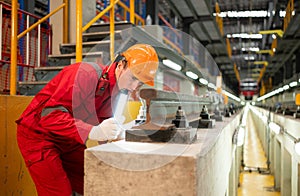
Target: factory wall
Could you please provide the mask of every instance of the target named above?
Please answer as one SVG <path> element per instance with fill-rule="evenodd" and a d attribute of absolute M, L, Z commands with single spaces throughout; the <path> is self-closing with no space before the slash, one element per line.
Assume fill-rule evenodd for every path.
<path fill-rule="evenodd" d="M 28 172 L 19 150 L 17 145 L 16 136 L 16 125 L 15 120 L 19 117 L 30 101 L 31 101 L 32 97 L 24 96 L 8 96 L 0 95 L 0 180 L 1 178 L 0 187 L 0 195 L 20 195 L 31 196 L 36 195 L 35 187 Z"/>

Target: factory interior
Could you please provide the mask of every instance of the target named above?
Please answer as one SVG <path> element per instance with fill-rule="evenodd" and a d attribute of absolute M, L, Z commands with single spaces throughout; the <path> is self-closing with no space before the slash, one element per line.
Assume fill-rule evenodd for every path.
<path fill-rule="evenodd" d="M 17 136 L 17 120 L 39 92 L 63 70 L 72 64 L 82 62 L 98 64 L 108 67 L 117 59 L 116 57 L 135 44 L 146 44 L 152 46 L 157 53 L 158 65 L 153 85 L 144 84 L 130 94 L 126 94 L 125 101 L 119 101 L 115 107 L 121 111 L 124 138 L 102 142 L 90 139 L 85 142 L 84 159 L 83 192 L 73 191 L 72 195 L 94 196 L 99 195 L 165 195 L 230 196 L 300 196 L 300 0 L 294 0 L 75 0 L 34 0 L 30 1 L 14 0 L 0 0 L 1 36 L 0 72 L 0 195 L 6 196 L 15 195 L 25 196 L 42 195 L 33 179 L 28 169 L 41 160 L 29 164 L 23 160 Z M 68 108 L 67 112 L 74 117 L 76 111 Z M 127 124 L 134 123 L 131 127 L 125 128 Z M 64 138 L 54 138 L 63 142 Z"/>

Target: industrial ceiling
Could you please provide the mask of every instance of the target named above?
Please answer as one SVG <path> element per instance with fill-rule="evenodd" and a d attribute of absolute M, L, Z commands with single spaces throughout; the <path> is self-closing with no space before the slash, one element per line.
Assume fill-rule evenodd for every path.
<path fill-rule="evenodd" d="M 287 28 L 283 31 L 284 19 L 284 15 L 281 14 L 286 10 L 287 6 L 290 1 L 286 0 L 187 0 L 183 1 L 175 0 L 160 0 L 160 13 L 167 17 L 171 18 L 178 17 L 179 22 L 176 24 L 176 28 L 180 29 L 198 39 L 207 49 L 213 57 L 223 75 L 223 80 L 227 86 L 238 94 L 238 78 L 234 69 L 235 64 L 240 78 L 252 78 L 259 82 L 265 80 L 273 79 L 273 85 L 279 84 L 289 78 L 281 77 L 278 79 L 277 75 L 292 70 L 284 68 L 289 64 L 291 66 L 296 63 L 296 55 L 299 49 L 300 41 L 300 6 L 298 0 L 293 1 L 294 11 Z M 220 14 L 223 24 L 223 35 L 216 21 L 216 5 L 220 10 Z M 275 34 L 277 41 L 276 52 L 272 52 L 271 49 Z M 229 41 L 231 50 L 231 57 L 227 50 L 226 37 Z M 282 30 L 277 33 L 268 32 L 268 34 L 262 33 L 267 30 Z M 251 11 L 242 16 L 237 14 L 243 11 Z M 258 11 L 253 15 L 254 11 Z M 236 35 L 244 35 L 242 37 Z"/>

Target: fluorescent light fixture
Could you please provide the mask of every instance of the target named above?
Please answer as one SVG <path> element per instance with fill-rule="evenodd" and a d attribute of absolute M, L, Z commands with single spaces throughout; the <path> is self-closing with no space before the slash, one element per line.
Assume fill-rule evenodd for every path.
<path fill-rule="evenodd" d="M 297 86 L 297 81 L 294 81 L 289 84 L 290 87 L 294 87 Z"/>
<path fill-rule="evenodd" d="M 288 90 L 289 89 L 289 85 L 284 85 L 283 88 L 283 90 Z"/>
<path fill-rule="evenodd" d="M 284 91 L 285 90 L 281 87 L 277 89 L 279 93 Z"/>
<path fill-rule="evenodd" d="M 239 34 L 227 34 L 227 38 L 236 38 L 251 39 L 262 39 L 262 34 L 251 34 L 245 33 L 241 33 Z"/>
<path fill-rule="evenodd" d="M 212 83 L 208 83 L 208 87 L 216 90 L 216 86 Z"/>
<path fill-rule="evenodd" d="M 269 127 L 275 134 L 279 134 L 281 129 L 279 125 L 273 122 L 271 122 L 269 123 Z"/>
<path fill-rule="evenodd" d="M 240 98 L 239 98 L 224 90 L 222 90 L 222 93 L 236 101 L 239 102 L 241 101 Z"/>
<path fill-rule="evenodd" d="M 258 98 L 257 97 L 257 101 L 261 101 L 270 97 L 274 95 L 283 91 L 284 89 L 284 87 L 283 87 L 281 88 L 280 88 L 276 90 L 270 92 Z M 286 87 L 287 85 L 286 89 L 288 87 L 289 89 L 289 87 L 287 84 Z"/>
<path fill-rule="evenodd" d="M 248 48 L 241 48 L 242 51 L 247 51 L 258 52 L 260 49 L 257 47 L 250 47 Z"/>
<path fill-rule="evenodd" d="M 296 153 L 299 155 L 300 155 L 300 141 L 298 141 L 300 140 L 296 141 L 294 148 Z"/>
<path fill-rule="evenodd" d="M 245 132 L 245 128 L 242 126 L 241 125 L 238 131 L 237 144 L 237 146 L 242 146 L 244 144 Z"/>
<path fill-rule="evenodd" d="M 218 16 L 223 18 L 228 17 L 234 17 L 238 18 L 245 17 L 243 18 L 256 17 L 270 17 L 271 13 L 266 10 L 254 10 L 250 11 L 231 11 L 221 12 L 217 14 L 219 15 Z M 282 10 L 279 12 L 279 16 L 281 17 L 285 17 L 286 12 Z M 213 13 L 214 17 L 215 15 L 216 17 L 217 13 Z M 275 13 L 275 11 L 272 11 L 273 16 Z M 293 15 L 295 14 L 293 10 L 292 16 Z"/>
<path fill-rule="evenodd" d="M 206 79 L 202 78 L 200 78 L 199 81 L 201 84 L 206 85 L 208 84 L 208 81 Z"/>
<path fill-rule="evenodd" d="M 187 71 L 186 74 L 187 76 L 193 79 L 198 79 L 198 75 L 190 71 Z"/>
<path fill-rule="evenodd" d="M 255 57 L 253 56 L 245 56 L 244 59 L 247 60 L 255 60 Z"/>
<path fill-rule="evenodd" d="M 256 11 L 254 10 L 252 11 L 232 11 L 220 12 L 218 15 L 218 16 L 223 17 L 267 17 L 268 12 L 263 10 Z M 216 15 L 215 12 L 214 15 Z"/>
<path fill-rule="evenodd" d="M 168 67 L 177 71 L 179 71 L 183 68 L 181 66 L 168 59 L 164 59 L 166 60 L 162 60 L 163 64 Z"/>
<path fill-rule="evenodd" d="M 286 13 L 286 11 L 280 11 L 279 14 L 280 17 L 285 17 Z M 293 10 L 293 12 L 294 12 L 294 11 Z M 292 12 L 292 14 L 293 14 L 293 13 Z"/>

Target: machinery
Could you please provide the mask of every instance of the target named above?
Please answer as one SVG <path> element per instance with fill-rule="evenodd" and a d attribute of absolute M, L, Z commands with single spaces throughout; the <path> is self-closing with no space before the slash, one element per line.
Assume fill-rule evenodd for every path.
<path fill-rule="evenodd" d="M 215 124 L 215 120 L 211 118 L 205 105 L 208 105 L 212 103 L 211 97 L 202 97 L 158 90 L 154 89 L 150 89 L 141 89 L 139 96 L 145 100 L 146 114 L 145 122 L 130 129 L 126 130 L 125 140 L 128 141 L 151 142 L 161 142 L 184 143 L 191 143 L 197 139 L 197 128 L 212 128 Z"/>

